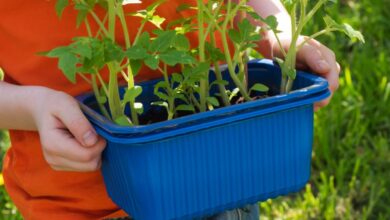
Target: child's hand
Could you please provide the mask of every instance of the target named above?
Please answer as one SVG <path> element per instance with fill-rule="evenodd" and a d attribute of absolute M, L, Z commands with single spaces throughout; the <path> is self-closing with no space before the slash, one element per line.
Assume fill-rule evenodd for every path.
<path fill-rule="evenodd" d="M 307 42 L 301 49 L 298 53 L 297 58 L 297 68 L 310 70 L 327 79 L 329 84 L 329 88 L 332 93 L 331 97 L 315 104 L 315 110 L 325 106 L 329 103 L 334 92 L 338 89 L 339 83 L 340 66 L 337 62 L 334 52 L 316 40 L 312 39 Z M 288 48 L 290 42 L 289 37 L 281 37 L 282 44 L 286 48 Z M 278 46 L 275 41 L 273 44 L 274 52 L 280 57 L 280 51 L 278 50 Z M 301 36 L 298 44 L 304 41 L 307 37 Z"/>
<path fill-rule="evenodd" d="M 33 111 L 33 116 L 40 135 L 43 153 L 45 158 L 48 163 L 54 170 L 69 171 L 82 171 L 80 172 L 94 171 L 100 168 L 101 162 L 101 154 L 106 144 L 105 140 L 98 136 L 86 118 L 81 111 L 77 101 L 72 97 L 67 94 L 47 89 L 42 89 L 36 101 L 36 106 Z"/>

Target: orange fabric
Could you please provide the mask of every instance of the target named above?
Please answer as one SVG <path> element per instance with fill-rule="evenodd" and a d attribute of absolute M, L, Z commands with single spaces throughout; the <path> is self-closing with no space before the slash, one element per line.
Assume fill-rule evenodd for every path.
<path fill-rule="evenodd" d="M 38 134 L 34 132 L 10 131 L 12 145 L 5 158 L 3 170 L 6 187 L 10 195 L 25 219 L 30 220 L 62 219 L 83 220 L 125 216 L 126 214 L 122 211 L 111 201 L 106 193 L 102 177 L 100 172 L 82 173 L 53 171 L 43 158 Z M 90 86 L 78 78 L 78 84 L 74 85 L 67 81 L 57 67 L 57 60 L 39 56 L 37 52 L 46 51 L 58 46 L 68 44 L 74 36 L 87 36 L 84 28 L 76 29 L 76 12 L 71 9 L 66 9 L 60 21 L 55 13 L 55 0 L 14 0 L 0 2 L 0 65 L 6 72 L 8 81 L 22 85 L 39 85 L 66 92 L 71 95 L 76 95 L 90 90 Z M 188 2 L 192 4 L 195 0 L 168 0 L 159 10 L 158 15 L 170 19 L 178 18 L 182 15 L 176 12 L 177 5 Z M 125 9 L 127 13 L 148 6 L 153 0 L 143 0 L 141 5 L 128 5 Z M 147 69 L 143 69 L 137 80 L 144 80 L 160 75 L 151 73 L 146 74 Z M 137 29 L 134 25 L 138 20 L 129 20 L 130 32 L 134 35 Z M 147 29 L 153 28 L 147 25 Z"/>

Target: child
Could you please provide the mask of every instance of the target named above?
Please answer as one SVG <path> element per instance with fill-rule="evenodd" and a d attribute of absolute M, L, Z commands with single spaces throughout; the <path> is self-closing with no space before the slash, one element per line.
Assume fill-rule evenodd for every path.
<path fill-rule="evenodd" d="M 101 153 L 105 147 L 105 140 L 98 136 L 81 111 L 73 96 L 89 90 L 89 85 L 81 81 L 76 85 L 70 84 L 58 70 L 56 60 L 50 59 L 37 55 L 37 52 L 49 50 L 60 45 L 67 44 L 74 36 L 86 36 L 86 29 L 75 27 L 77 12 L 67 8 L 59 21 L 55 13 L 55 0 L 44 1 L 36 0 L 25 1 L 21 0 L 0 2 L 0 65 L 6 73 L 6 82 L 0 82 L 0 129 L 9 129 L 12 146 L 6 155 L 3 170 L 6 188 L 24 218 L 28 220 L 63 219 L 85 220 L 128 216 L 111 201 L 106 193 L 100 171 Z M 315 40 L 312 40 L 300 50 L 298 57 L 299 67 L 310 69 L 328 79 L 332 92 L 337 88 L 340 69 L 333 52 Z M 276 15 L 282 26 L 282 43 L 287 47 L 289 43 L 290 19 L 278 0 L 257 0 L 250 3 L 261 16 Z M 169 0 L 158 9 L 158 14 L 170 20 L 183 16 L 175 10 L 181 3 L 195 4 L 195 0 Z M 272 46 L 276 43 L 271 34 L 267 41 L 259 42 L 262 53 L 269 57 L 279 52 Z M 144 0 L 142 4 L 125 6 L 126 11 L 138 10 L 150 4 L 153 0 Z M 138 80 L 146 80 L 157 76 L 146 75 L 145 70 L 140 73 Z M 217 219 L 228 219 L 231 215 L 224 213 Z M 320 108 L 328 103 L 329 99 L 315 105 Z M 257 215 L 256 205 L 248 210 Z"/>

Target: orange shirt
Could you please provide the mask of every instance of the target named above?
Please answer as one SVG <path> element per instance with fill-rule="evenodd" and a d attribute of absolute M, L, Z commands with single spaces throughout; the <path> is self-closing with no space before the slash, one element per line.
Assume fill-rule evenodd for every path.
<path fill-rule="evenodd" d="M 3 170 L 6 188 L 13 200 L 26 220 L 66 219 L 79 220 L 126 216 L 109 198 L 106 192 L 100 171 L 87 173 L 67 172 L 61 172 L 52 170 L 44 159 L 42 152 L 38 134 L 36 132 L 10 131 L 12 146 L 5 157 Z M 84 28 L 76 28 L 76 18 L 77 12 L 69 8 L 65 10 L 61 20 L 55 14 L 55 0 L 18 0 L 6 1 L 2 0 L 0 4 L 0 65 L 6 73 L 6 80 L 19 85 L 39 85 L 66 92 L 71 95 L 76 95 L 90 90 L 90 85 L 79 79 L 76 85 L 70 83 L 57 68 L 57 60 L 39 56 L 36 52 L 47 51 L 61 45 L 67 45 L 74 36 L 87 36 Z M 194 4 L 195 0 L 169 0 L 160 7 L 158 11 L 159 15 L 168 19 L 179 18 L 183 14 L 175 12 L 178 5 L 184 3 Z M 126 5 L 125 12 L 131 12 L 149 5 L 154 0 L 143 0 L 141 5 Z M 129 18 L 129 30 L 134 35 L 136 31 L 134 24 L 139 24 L 137 19 Z M 138 80 L 144 80 L 158 75 L 145 74 L 145 69 L 138 75 Z M 147 30 L 153 28 L 152 26 L 147 26 Z"/>

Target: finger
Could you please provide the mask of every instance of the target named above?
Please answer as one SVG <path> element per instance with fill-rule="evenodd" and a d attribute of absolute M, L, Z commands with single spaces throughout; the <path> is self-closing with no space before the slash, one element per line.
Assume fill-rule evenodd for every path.
<path fill-rule="evenodd" d="M 95 131 L 91 125 L 82 112 L 77 102 L 72 98 L 67 98 L 67 100 L 60 104 L 55 112 L 55 116 L 59 119 L 72 134 L 84 147 L 92 147 L 98 141 L 98 137 Z"/>
<path fill-rule="evenodd" d="M 91 147 L 87 148 L 83 147 L 78 141 L 71 136 L 67 130 L 59 129 L 54 130 L 50 130 L 47 134 L 41 135 L 47 138 L 41 138 L 42 146 L 44 151 L 49 155 L 62 157 L 76 162 L 89 162 L 95 159 L 100 157 L 101 153 L 104 149 L 106 144 L 105 140 L 103 138 L 99 138 L 97 143 Z"/>
<path fill-rule="evenodd" d="M 339 86 L 339 76 L 341 68 L 340 67 L 336 60 L 336 57 L 333 51 L 322 45 L 321 45 L 319 49 L 321 52 L 321 53 L 330 67 L 330 70 L 322 75 L 328 80 L 329 84 L 329 89 L 333 92 L 337 90 Z"/>
<path fill-rule="evenodd" d="M 312 71 L 320 75 L 321 75 L 325 74 L 331 70 L 331 68 L 325 57 L 323 55 L 321 50 L 321 44 L 319 44 L 319 42 L 313 40 L 306 43 L 300 50 L 297 55 L 297 61 L 298 65 L 303 65 L 310 69 Z"/>
<path fill-rule="evenodd" d="M 60 157 L 57 157 L 53 158 L 53 163 L 49 164 L 52 169 L 58 171 L 64 171 L 83 172 L 89 172 L 99 170 L 101 167 L 101 159 L 98 159 L 95 161 L 87 163 L 81 163 L 69 160 Z"/>

